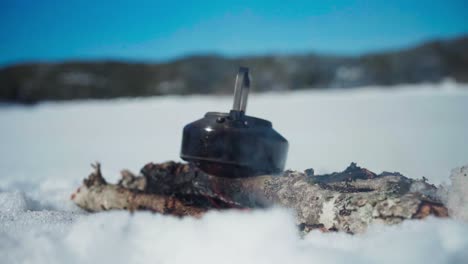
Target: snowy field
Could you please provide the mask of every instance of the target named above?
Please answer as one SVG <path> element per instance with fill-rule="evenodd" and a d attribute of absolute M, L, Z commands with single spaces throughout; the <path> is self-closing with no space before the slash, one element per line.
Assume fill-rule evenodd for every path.
<path fill-rule="evenodd" d="M 111 181 L 117 180 L 120 169 L 127 168 L 136 172 L 148 161 L 178 160 L 182 128 L 186 123 L 202 117 L 206 111 L 228 111 L 233 98 L 208 96 L 178 97 L 58 103 L 46 103 L 33 107 L 0 105 L 0 263 L 468 263 L 468 224 L 462 220 L 428 219 L 390 227 L 372 226 L 366 234 L 358 235 L 312 233 L 301 239 L 298 235 L 291 212 L 278 208 L 266 211 L 210 213 L 200 220 L 175 218 L 145 213 L 112 212 L 89 215 L 74 206 L 69 199 L 70 194 L 91 171 L 89 164 L 96 160 L 102 163 L 104 176 Z M 417 178 L 424 176 L 436 184 L 449 184 L 450 169 L 468 164 L 468 86 L 448 82 L 437 85 L 400 86 L 396 89 L 363 88 L 354 90 L 310 91 L 253 95 L 249 98 L 248 114 L 272 120 L 274 128 L 291 142 L 287 168 L 301 170 L 312 167 L 319 173 L 343 170 L 352 161 L 375 172 L 398 171 L 407 176 Z M 466 186 L 458 189 L 462 196 L 468 193 Z"/>

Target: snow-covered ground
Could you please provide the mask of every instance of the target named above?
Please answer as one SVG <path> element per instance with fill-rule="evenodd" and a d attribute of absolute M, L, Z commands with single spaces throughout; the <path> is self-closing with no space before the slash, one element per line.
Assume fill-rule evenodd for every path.
<path fill-rule="evenodd" d="M 95 160 L 101 161 L 105 177 L 115 182 L 122 167 L 137 172 L 146 162 L 178 159 L 182 128 L 188 122 L 200 118 L 206 111 L 229 111 L 232 98 L 208 96 L 174 97 L 57 103 L 45 103 L 34 107 L 0 106 L 0 263 L 314 263 L 468 263 L 468 224 L 460 220 L 430 219 L 391 227 L 373 226 L 366 234 L 358 235 L 311 233 L 302 240 L 297 234 L 291 212 L 280 209 L 249 213 L 239 212 L 211 213 L 201 219 L 178 219 L 146 213 L 111 212 L 91 215 L 83 213 L 69 201 L 69 195 L 91 171 L 89 164 Z M 448 82 L 437 85 L 400 86 L 396 89 L 363 88 L 354 90 L 310 91 L 253 95 L 249 98 L 248 114 L 271 120 L 275 128 L 290 141 L 290 149 L 287 167 L 300 170 L 312 167 L 319 173 L 343 170 L 352 161 L 376 172 L 397 171 L 411 177 L 425 177 L 435 184 L 447 182 L 452 168 L 468 164 L 468 86 Z M 465 187 L 456 189 L 465 196 L 468 192 Z"/>

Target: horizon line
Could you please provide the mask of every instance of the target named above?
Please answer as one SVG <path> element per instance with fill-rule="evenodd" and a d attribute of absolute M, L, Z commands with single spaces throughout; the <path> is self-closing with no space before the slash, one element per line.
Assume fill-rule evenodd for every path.
<path fill-rule="evenodd" d="M 263 53 L 259 53 L 229 54 L 224 54 L 221 52 L 188 52 L 184 54 L 174 56 L 170 58 L 162 59 L 151 58 L 147 59 L 124 57 L 114 56 L 92 57 L 72 57 L 60 59 L 21 59 L 9 62 L 0 62 L 0 70 L 12 67 L 35 64 L 55 64 L 78 63 L 98 63 L 96 62 L 109 63 L 150 64 L 156 65 L 175 62 L 187 59 L 199 57 L 214 57 L 234 60 L 237 59 L 249 58 L 299 56 L 315 55 L 332 57 L 355 58 L 380 54 L 385 54 L 399 52 L 414 49 L 426 45 L 439 42 L 447 42 L 460 40 L 468 37 L 468 32 L 449 37 L 434 37 L 423 40 L 416 41 L 411 44 L 404 45 L 392 48 L 382 48 L 360 53 L 354 54 L 339 52 L 333 52 L 313 50 L 305 51 L 293 51 L 289 52 L 281 51 L 266 51 Z"/>

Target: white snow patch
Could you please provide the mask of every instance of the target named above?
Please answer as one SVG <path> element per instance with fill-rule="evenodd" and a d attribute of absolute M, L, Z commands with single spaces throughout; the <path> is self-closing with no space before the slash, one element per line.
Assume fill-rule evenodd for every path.
<path fill-rule="evenodd" d="M 0 236 L 0 256 L 5 263 L 182 263 L 202 263 L 206 264 L 225 263 L 357 263 L 462 263 L 468 256 L 468 226 L 452 220 L 429 219 L 422 221 L 410 221 L 398 226 L 374 226 L 366 234 L 353 236 L 340 233 L 325 234 L 314 231 L 301 240 L 295 225 L 292 212 L 279 209 L 274 209 L 266 211 L 243 212 L 235 211 L 220 213 L 212 212 L 200 219 L 186 218 L 182 219 L 145 213 L 112 212 L 96 214 L 80 219 L 70 226 L 69 230 L 57 235 L 48 233 L 24 234 L 20 237 L 10 235 Z"/>
<path fill-rule="evenodd" d="M 447 196 L 447 205 L 449 209 L 449 213 L 455 218 L 468 222 L 468 166 L 464 166 L 459 168 L 453 169 L 450 178 L 451 184 L 448 189 Z"/>
<path fill-rule="evenodd" d="M 102 162 L 104 174 L 109 181 L 116 181 L 123 166 L 136 172 L 147 162 L 178 159 L 182 128 L 187 122 L 198 119 L 207 111 L 228 111 L 232 97 L 195 96 L 189 97 L 170 97 L 62 103 L 47 103 L 28 108 L 16 106 L 0 107 L 0 263 L 260 263 L 466 263 L 468 248 L 468 225 L 460 221 L 467 220 L 467 182 L 462 169 L 454 170 L 446 196 L 449 207 L 456 220 L 430 219 L 405 223 L 394 227 L 373 226 L 366 234 L 358 235 L 311 233 L 301 240 L 290 212 L 278 209 L 246 213 L 240 212 L 211 213 L 199 220 L 190 218 L 180 219 L 144 213 L 111 212 L 92 215 L 85 214 L 69 200 L 69 196 L 91 170 L 88 163 L 98 160 Z M 285 93 L 254 94 L 250 100 L 249 114 L 271 120 L 275 128 L 290 141 L 288 167 L 299 170 L 313 167 L 317 174 L 342 170 L 353 161 L 374 171 L 398 171 L 410 177 L 427 177 L 432 184 L 448 181 L 449 170 L 468 163 L 468 86 L 445 81 L 442 85 L 403 85 L 395 89 L 378 89 L 370 87 L 355 90 L 309 91 Z"/>
<path fill-rule="evenodd" d="M 19 192 L 4 192 L 0 193 L 0 212 L 13 212 L 27 210 L 28 206 L 28 202 L 25 196 L 23 195 Z"/>

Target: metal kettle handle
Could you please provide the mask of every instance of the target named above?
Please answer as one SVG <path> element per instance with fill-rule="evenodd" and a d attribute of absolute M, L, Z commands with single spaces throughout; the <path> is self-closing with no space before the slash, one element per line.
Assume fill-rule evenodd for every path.
<path fill-rule="evenodd" d="M 247 105 L 247 101 L 250 88 L 250 83 L 251 81 L 249 72 L 249 68 L 245 67 L 240 67 L 238 73 L 236 77 L 234 95 L 234 101 L 232 110 L 237 111 L 241 111 L 245 113 Z"/>

